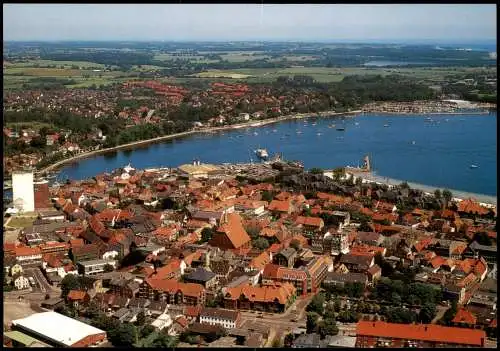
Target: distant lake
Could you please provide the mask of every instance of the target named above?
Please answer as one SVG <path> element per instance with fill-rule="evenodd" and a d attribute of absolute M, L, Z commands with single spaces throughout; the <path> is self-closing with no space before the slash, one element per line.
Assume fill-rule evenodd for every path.
<path fill-rule="evenodd" d="M 302 160 L 306 168 L 318 167 L 328 169 L 361 163 L 364 155 L 370 154 L 373 167 L 378 175 L 433 186 L 495 196 L 497 192 L 497 166 L 496 147 L 497 139 L 496 112 L 488 115 L 432 115 L 435 124 L 425 120 L 426 115 L 406 115 L 368 114 L 347 118 L 314 118 L 286 121 L 265 126 L 219 132 L 212 134 L 199 134 L 142 147 L 127 151 L 119 151 L 90 158 L 68 165 L 61 170 L 61 177 L 79 180 L 121 167 L 131 162 L 138 169 L 161 166 L 176 167 L 197 158 L 206 163 L 243 162 L 257 161 L 253 151 L 260 147 L 266 148 L 271 155 L 280 152 L 287 160 Z M 344 126 L 346 131 L 336 131 L 337 126 Z M 480 166 L 471 170 L 470 165 Z"/>
<path fill-rule="evenodd" d="M 364 63 L 364 66 L 371 67 L 378 67 L 395 66 L 399 66 L 418 65 L 433 65 L 436 63 L 424 62 L 420 62 L 416 61 L 412 62 L 397 61 L 393 61 L 375 60 L 376 61 L 371 61 Z"/>

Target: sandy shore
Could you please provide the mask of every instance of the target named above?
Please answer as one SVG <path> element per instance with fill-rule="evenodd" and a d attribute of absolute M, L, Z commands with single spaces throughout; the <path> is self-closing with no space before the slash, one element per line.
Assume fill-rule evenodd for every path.
<path fill-rule="evenodd" d="M 400 185 L 403 181 L 377 175 L 370 172 L 362 172 L 351 170 L 346 170 L 346 172 L 355 176 L 360 177 L 366 181 L 381 184 L 386 184 L 392 186 Z M 478 194 L 457 190 L 451 189 L 447 189 L 452 192 L 454 198 L 458 200 L 463 200 L 469 198 L 473 198 L 481 203 L 486 204 L 493 205 L 496 209 L 497 203 L 497 197 L 483 194 Z M 430 194 L 434 194 L 435 189 L 443 190 L 443 187 L 438 187 L 425 185 L 412 182 L 407 182 L 410 187 L 412 188 L 421 190 Z"/>
<path fill-rule="evenodd" d="M 39 174 L 57 169 L 64 165 L 78 160 L 116 151 L 126 149 L 131 149 L 138 146 L 164 141 L 196 134 L 201 133 L 210 133 L 220 131 L 253 127 L 257 127 L 289 120 L 306 118 L 311 117 L 329 117 L 347 115 L 353 115 L 361 113 L 361 110 L 340 113 L 333 111 L 326 111 L 317 113 L 297 114 L 288 115 L 260 121 L 254 121 L 224 126 L 199 129 L 173 134 L 163 136 L 155 138 L 143 140 L 125 144 L 110 148 L 106 148 L 79 154 L 70 158 L 64 159 L 42 169 L 36 172 Z"/>

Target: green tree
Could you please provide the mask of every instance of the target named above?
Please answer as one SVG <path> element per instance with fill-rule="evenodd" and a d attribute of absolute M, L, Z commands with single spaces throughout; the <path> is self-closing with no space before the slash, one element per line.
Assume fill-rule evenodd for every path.
<path fill-rule="evenodd" d="M 252 241 L 252 246 L 260 250 L 264 250 L 268 248 L 269 246 L 269 242 L 264 238 L 257 238 L 256 240 Z"/>
<path fill-rule="evenodd" d="M 436 314 L 436 305 L 432 303 L 425 303 L 422 307 L 421 309 L 418 317 L 420 322 L 426 324 L 431 322 L 434 318 Z"/>
<path fill-rule="evenodd" d="M 176 337 L 170 336 L 164 333 L 159 333 L 157 337 L 155 338 L 151 344 L 151 347 L 160 348 L 172 348 L 176 347 L 178 343 L 178 339 Z"/>
<path fill-rule="evenodd" d="M 137 328 L 133 324 L 125 323 L 120 325 L 116 329 L 112 329 L 112 330 L 108 332 L 108 337 L 112 344 L 117 347 L 131 347 L 137 342 L 138 338 Z"/>
<path fill-rule="evenodd" d="M 440 190 L 438 189 L 437 188 L 434 192 L 434 195 L 436 199 L 441 199 L 441 197 L 442 195 Z"/>
<path fill-rule="evenodd" d="M 311 301 L 306 308 L 307 313 L 308 312 L 314 312 L 320 315 L 323 315 L 324 311 L 324 307 L 325 299 L 323 294 L 319 293 L 313 297 Z"/>
<path fill-rule="evenodd" d="M 95 300 L 91 300 L 88 305 L 85 312 L 87 317 L 91 319 L 92 319 L 98 316 L 100 312 L 100 309 L 97 301 Z"/>
<path fill-rule="evenodd" d="M 201 233 L 201 241 L 202 243 L 210 241 L 212 239 L 214 232 L 215 231 L 211 228 L 204 228 Z"/>
<path fill-rule="evenodd" d="M 447 204 L 449 204 L 453 197 L 453 195 L 451 191 L 447 189 L 444 189 L 442 193 L 442 196 L 445 200 Z"/>
<path fill-rule="evenodd" d="M 155 331 L 155 328 L 151 325 L 146 325 L 142 327 L 140 331 L 140 338 L 145 338 Z"/>
<path fill-rule="evenodd" d="M 146 317 L 144 312 L 142 311 L 141 311 L 137 314 L 136 319 L 136 325 L 138 326 L 142 326 L 144 325 L 146 321 Z"/>
<path fill-rule="evenodd" d="M 308 312 L 306 316 L 306 326 L 307 332 L 308 334 L 313 333 L 317 331 L 319 315 L 317 313 L 313 312 Z"/>
<path fill-rule="evenodd" d="M 261 199 L 264 201 L 270 202 L 272 201 L 274 197 L 274 193 L 270 191 L 264 190 L 261 195 Z"/>
<path fill-rule="evenodd" d="M 61 284 L 61 297 L 65 299 L 70 291 L 72 290 L 76 290 L 80 289 L 80 284 L 77 276 L 76 276 L 72 274 L 68 274 L 62 279 Z"/>
<path fill-rule="evenodd" d="M 325 172 L 320 168 L 311 168 L 309 172 L 312 174 L 322 174 Z"/>
<path fill-rule="evenodd" d="M 335 319 L 331 318 L 327 318 L 323 320 L 318 324 L 318 331 L 322 339 L 329 335 L 329 336 L 333 336 L 338 334 L 339 330 L 336 324 L 336 323 Z"/>

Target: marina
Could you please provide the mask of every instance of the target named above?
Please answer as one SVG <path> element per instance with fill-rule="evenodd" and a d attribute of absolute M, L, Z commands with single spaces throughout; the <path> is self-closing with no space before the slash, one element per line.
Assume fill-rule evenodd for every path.
<path fill-rule="evenodd" d="M 315 167 L 330 169 L 351 164 L 365 154 L 370 153 L 377 174 L 420 184 L 430 184 L 441 188 L 458 189 L 466 192 L 496 196 L 496 114 L 457 118 L 453 118 L 449 115 L 434 115 L 433 120 L 443 121 L 448 118 L 449 122 L 438 125 L 425 122 L 426 115 L 396 116 L 381 114 L 365 114 L 350 118 L 321 118 L 311 117 L 307 127 L 303 127 L 305 121 L 295 119 L 249 129 L 226 130 L 210 134 L 187 135 L 183 137 L 149 145 L 139 149 L 118 151 L 80 160 L 63 168 L 62 173 L 70 179 L 84 179 L 119 167 L 131 161 L 134 166 L 141 169 L 163 165 L 172 167 L 196 158 L 208 163 L 241 162 L 258 161 L 254 151 L 264 147 L 270 156 L 281 152 L 286 159 L 303 160 L 305 169 Z M 341 132 L 329 127 L 333 124 L 346 129 Z M 390 128 L 382 127 L 390 119 Z M 473 164 L 479 168 L 469 168 Z M 297 129 L 303 133 L 297 134 Z"/>

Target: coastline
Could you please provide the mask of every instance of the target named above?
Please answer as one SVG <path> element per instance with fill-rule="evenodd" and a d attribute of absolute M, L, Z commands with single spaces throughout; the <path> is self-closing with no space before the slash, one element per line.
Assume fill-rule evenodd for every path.
<path fill-rule="evenodd" d="M 488 111 L 468 112 L 401 112 L 373 111 L 363 111 L 360 113 L 369 114 L 377 114 L 400 115 L 404 116 L 419 115 L 487 115 L 492 114 L 492 113 Z"/>
<path fill-rule="evenodd" d="M 184 132 L 166 135 L 150 139 L 142 140 L 120 145 L 114 147 L 101 149 L 79 154 L 69 158 L 61 160 L 40 170 L 36 171 L 37 174 L 42 174 L 59 168 L 64 165 L 78 160 L 87 158 L 102 154 L 108 153 L 125 149 L 130 149 L 140 145 L 145 145 L 163 141 L 201 133 L 210 133 L 220 131 L 244 128 L 265 126 L 266 125 L 296 119 L 301 119 L 313 117 L 323 117 L 353 115 L 361 113 L 361 110 L 354 110 L 356 111 L 342 112 L 328 111 L 313 113 L 294 114 L 258 121 L 253 121 L 218 127 L 214 127 L 192 130 Z"/>
<path fill-rule="evenodd" d="M 398 185 L 405 181 L 376 174 L 372 172 L 367 172 L 346 168 L 346 174 L 349 174 L 355 177 L 360 177 L 365 181 L 370 183 L 385 184 L 390 187 Z M 464 191 L 453 189 L 447 189 L 451 191 L 455 200 L 460 201 L 469 198 L 474 198 L 482 204 L 497 207 L 497 197 L 492 195 L 471 193 Z M 427 185 L 406 181 L 406 182 L 411 188 L 420 190 L 430 194 L 433 194 L 436 189 L 442 190 L 447 187 L 439 187 L 431 185 Z"/>

